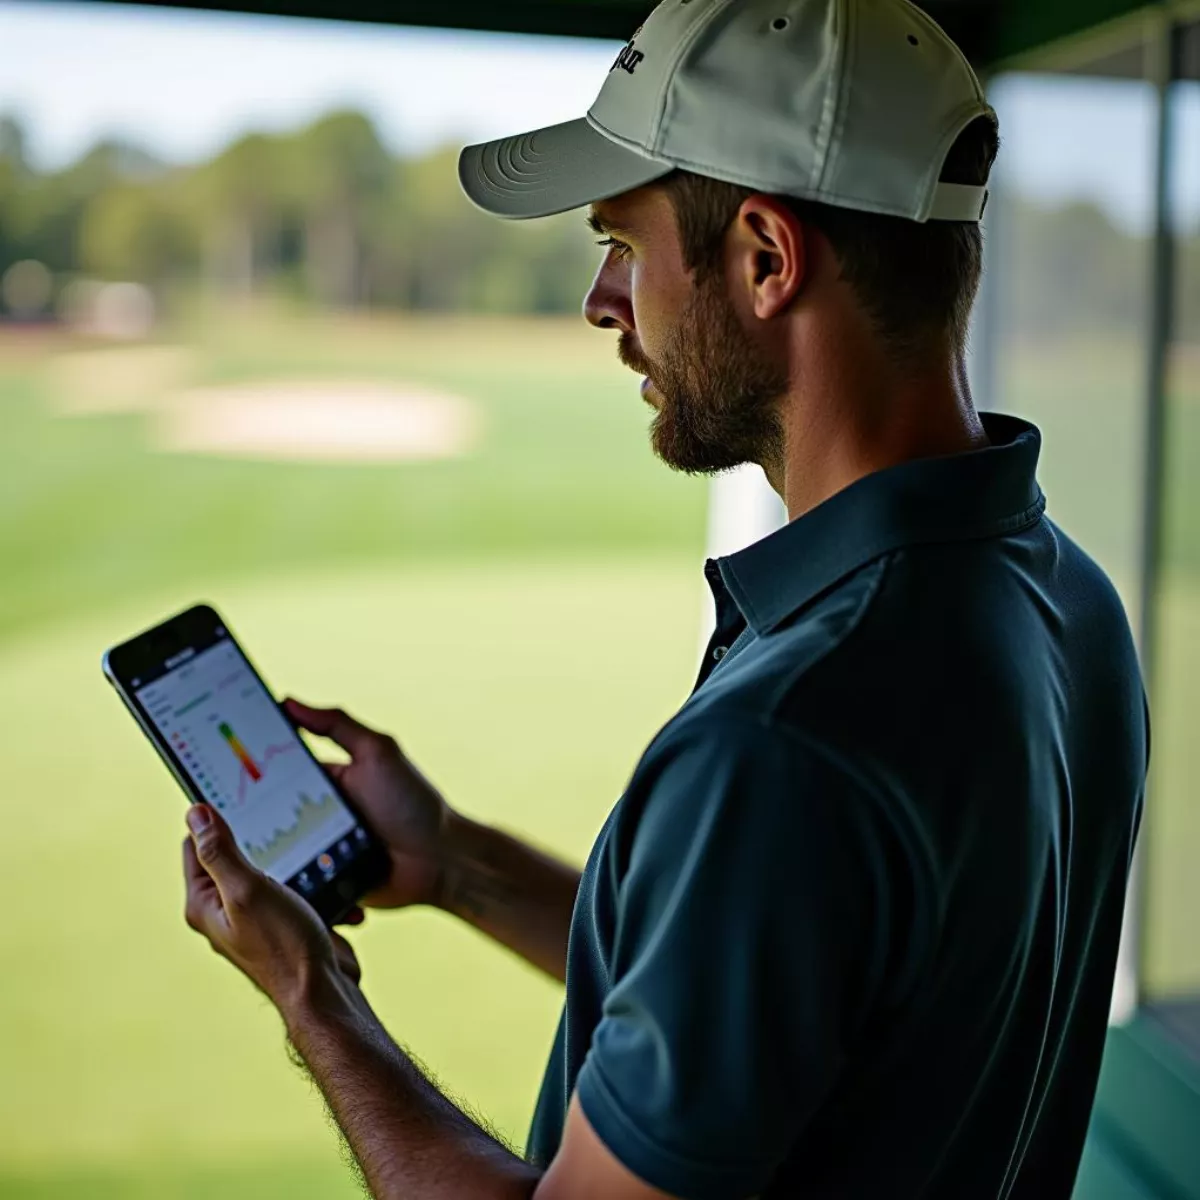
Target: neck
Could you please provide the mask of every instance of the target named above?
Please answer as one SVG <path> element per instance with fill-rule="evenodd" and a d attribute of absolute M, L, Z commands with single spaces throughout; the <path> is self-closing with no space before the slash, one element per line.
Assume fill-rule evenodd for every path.
<path fill-rule="evenodd" d="M 802 389 L 794 389 L 781 400 L 786 448 L 778 461 L 764 466 L 770 485 L 784 500 L 790 519 L 797 518 L 862 477 L 910 460 L 963 453 L 987 445 L 987 438 L 971 397 L 962 353 L 947 353 L 922 366 L 898 368 L 868 350 L 853 354 L 805 355 L 805 366 Z"/>

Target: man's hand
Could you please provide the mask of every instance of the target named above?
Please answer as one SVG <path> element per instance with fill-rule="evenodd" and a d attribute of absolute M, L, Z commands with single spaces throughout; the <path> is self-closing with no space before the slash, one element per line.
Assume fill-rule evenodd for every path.
<path fill-rule="evenodd" d="M 327 929 L 314 909 L 296 893 L 266 876 L 247 861 L 223 818 L 207 804 L 190 806 L 186 817 L 191 834 L 183 844 L 187 923 L 266 994 L 285 1015 L 302 1002 L 315 979 L 342 976 L 356 985 L 361 973 L 350 944 Z"/>
<path fill-rule="evenodd" d="M 289 698 L 283 705 L 287 714 L 300 728 L 333 741 L 351 756 L 348 764 L 324 763 L 325 769 L 360 809 L 388 849 L 392 866 L 388 881 L 362 901 L 369 906 L 389 908 L 438 903 L 442 887 L 443 841 L 453 813 L 440 794 L 406 757 L 394 739 L 364 725 L 339 709 L 318 709 Z"/>
<path fill-rule="evenodd" d="M 187 922 L 266 994 L 283 1016 L 291 1041 L 308 1065 L 354 1151 L 374 1194 L 384 1200 L 415 1195 L 452 1200 L 465 1196 L 491 1200 L 556 1200 L 559 1196 L 611 1200 L 671 1200 L 665 1194 L 641 1182 L 606 1150 L 574 1103 L 561 1151 L 545 1178 L 483 1130 L 437 1090 L 387 1034 L 358 989 L 359 968 L 349 944 L 328 930 L 304 898 L 255 869 L 246 859 L 222 816 L 208 805 L 195 804 L 187 812 L 190 836 L 184 843 Z M 385 763 L 390 756 L 387 740 L 359 727 L 348 738 L 357 745 L 355 763 L 369 767 L 378 747 Z"/>
<path fill-rule="evenodd" d="M 459 815 L 405 756 L 394 739 L 367 727 L 339 709 L 318 709 L 288 699 L 284 710 L 300 728 L 332 740 L 351 756 L 347 764 L 326 764 L 327 770 L 359 808 L 388 849 L 392 869 L 384 885 L 364 898 L 365 905 L 379 907 L 431 904 L 459 916 L 561 981 L 565 978 L 568 931 L 580 876 L 580 871 L 504 833 Z"/>

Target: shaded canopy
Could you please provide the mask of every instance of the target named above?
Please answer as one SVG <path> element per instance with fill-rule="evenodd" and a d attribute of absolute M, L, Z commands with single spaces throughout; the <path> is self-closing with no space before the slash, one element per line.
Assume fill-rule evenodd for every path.
<path fill-rule="evenodd" d="M 626 39 L 655 4 L 643 0 L 376 0 L 172 0 L 172 6 L 385 23 Z M 1149 6 L 1142 0 L 923 0 L 922 6 L 940 22 L 979 68 L 986 68 L 1078 34 Z"/>

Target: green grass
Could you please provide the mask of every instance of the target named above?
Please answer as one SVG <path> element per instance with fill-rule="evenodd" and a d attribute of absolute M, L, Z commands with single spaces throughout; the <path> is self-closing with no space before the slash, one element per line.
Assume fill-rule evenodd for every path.
<path fill-rule="evenodd" d="M 4 1089 L 0 1091 L 1 1177 L 130 1170 L 137 1176 L 190 1179 L 180 1163 L 313 1163 L 327 1180 L 338 1159 L 319 1106 L 284 1057 L 278 1020 L 262 1000 L 181 925 L 178 845 L 183 832 L 181 797 L 98 675 L 98 649 L 184 599 L 170 591 L 125 608 L 24 639 L 0 657 L 0 749 L 16 821 L 0 893 L 5 912 L 22 914 L 0 926 L 0 951 L 9 981 L 0 994 Z M 687 691 L 696 651 L 695 627 L 702 582 L 688 563 L 674 562 L 559 568 L 442 567 L 294 578 L 215 590 L 219 601 L 276 685 L 325 701 L 337 700 L 395 732 L 455 802 L 476 816 L 531 833 L 548 846 L 581 860 L 647 738 Z M 450 1087 L 521 1144 L 560 1004 L 558 987 L 439 913 L 377 914 L 354 936 L 364 961 L 367 991 L 389 1026 Z"/>
<path fill-rule="evenodd" d="M 702 604 L 704 485 L 664 471 L 646 448 L 647 414 L 609 339 L 574 322 L 301 319 L 260 314 L 188 329 L 189 383 L 291 378 L 411 381 L 451 389 L 475 401 L 486 423 L 478 454 L 454 463 L 343 467 L 245 463 L 151 453 L 140 416 L 54 417 L 65 387 L 60 346 L 0 342 L 0 751 L 6 788 L 0 936 L 0 1198 L 336 1198 L 358 1194 L 308 1084 L 286 1061 L 277 1017 L 181 924 L 178 844 L 183 834 L 181 796 L 102 682 L 97 661 L 103 647 L 201 596 L 222 606 L 274 684 L 320 702 L 340 702 L 393 732 L 462 809 L 581 859 L 645 743 L 690 687 Z M 519 1144 L 523 1139 L 561 999 L 556 986 L 461 926 L 432 912 L 376 915 L 356 934 L 369 993 L 390 1028 L 445 1084 Z M 1170 448 L 1181 484 L 1170 493 L 1172 582 L 1164 605 L 1165 655 L 1156 741 L 1156 805 L 1149 822 L 1151 928 L 1147 940 L 1150 980 L 1164 990 L 1200 983 L 1200 951 L 1190 916 L 1200 907 L 1200 810 L 1189 795 L 1200 768 L 1190 715 L 1200 710 L 1200 509 L 1200 390 L 1183 379 Z M 1125 584 L 1135 565 L 1140 362 L 1131 348 L 1082 344 L 1017 354 L 1008 366 L 1007 406 L 1035 417 L 1047 434 L 1043 475 L 1053 514 Z"/>
<path fill-rule="evenodd" d="M 64 1169 L 0 1176 L 0 1200 L 199 1200 L 229 1200 L 244 1197 L 259 1200 L 362 1200 L 364 1192 L 355 1186 L 345 1165 L 328 1158 L 311 1159 L 307 1150 L 273 1161 L 214 1165 L 209 1161 L 129 1163 L 125 1168 Z"/>

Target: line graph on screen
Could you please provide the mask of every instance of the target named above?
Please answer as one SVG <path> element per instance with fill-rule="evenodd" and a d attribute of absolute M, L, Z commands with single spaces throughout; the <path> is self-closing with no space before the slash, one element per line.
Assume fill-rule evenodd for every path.
<path fill-rule="evenodd" d="M 315 800 L 305 792 L 300 792 L 288 815 L 292 818 L 290 823 L 276 825 L 271 833 L 256 840 L 243 843 L 246 855 L 253 864 L 263 870 L 268 870 L 287 852 L 304 841 L 312 834 L 327 826 L 330 819 L 341 814 L 341 807 L 332 795 L 326 794 Z"/>

